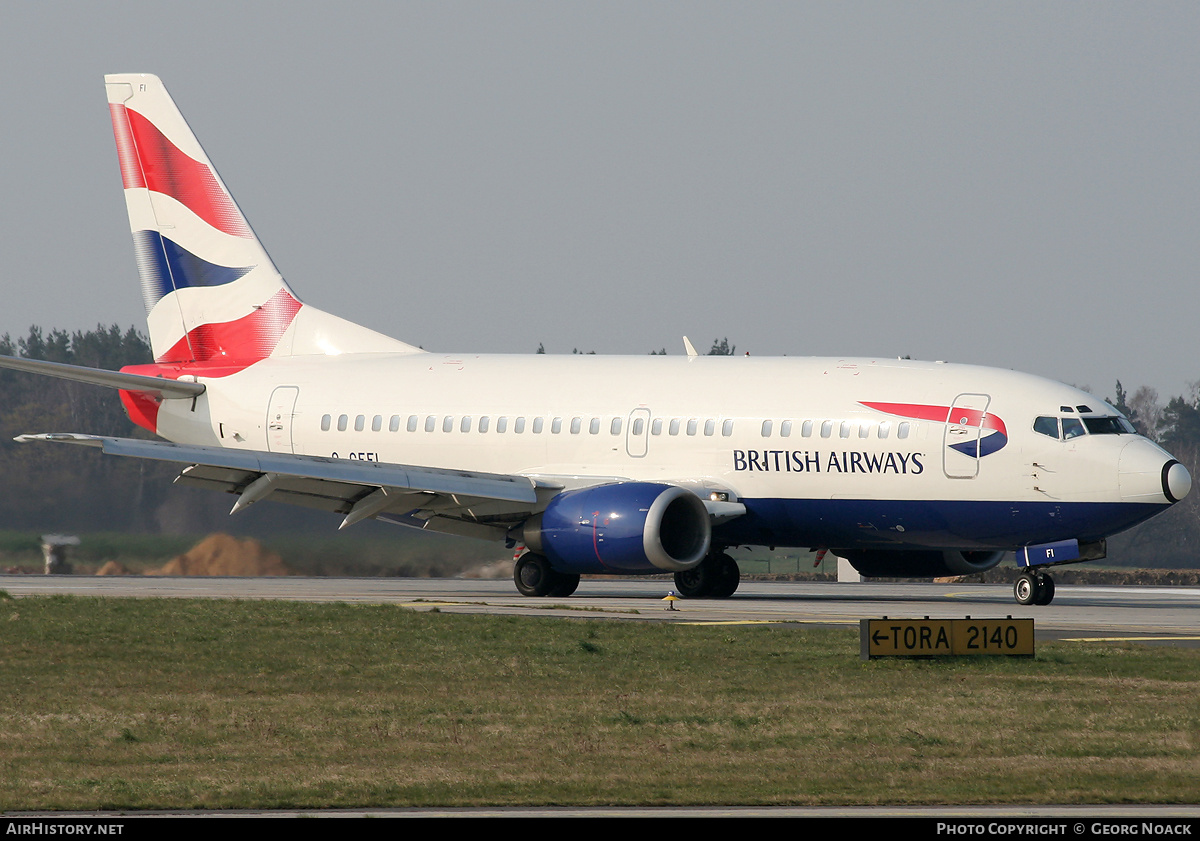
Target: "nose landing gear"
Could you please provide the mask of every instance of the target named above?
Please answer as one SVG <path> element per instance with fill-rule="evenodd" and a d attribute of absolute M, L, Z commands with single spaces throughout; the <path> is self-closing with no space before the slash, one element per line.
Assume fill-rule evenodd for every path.
<path fill-rule="evenodd" d="M 1047 572 L 1025 572 L 1019 577 L 1014 585 L 1014 595 L 1017 602 L 1023 605 L 1049 605 L 1054 597 L 1055 587 L 1053 579 Z"/>

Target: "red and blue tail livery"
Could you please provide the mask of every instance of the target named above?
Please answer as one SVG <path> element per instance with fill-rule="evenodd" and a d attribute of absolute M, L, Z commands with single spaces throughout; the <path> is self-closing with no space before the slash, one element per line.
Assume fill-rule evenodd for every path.
<path fill-rule="evenodd" d="M 866 576 L 929 577 L 979 573 L 1014 555 L 1024 571 L 1013 592 L 1021 604 L 1048 604 L 1055 594 L 1050 567 L 1104 557 L 1106 538 L 1164 511 L 1190 493 L 1191 477 L 1183 465 L 1135 430 L 1112 406 L 1072 387 L 1035 376 L 976 366 L 906 360 L 697 356 L 685 338 L 685 356 L 433 354 L 303 304 L 282 277 L 157 76 L 123 73 L 105 77 L 117 153 L 155 362 L 118 372 L 0 357 L 1 366 L 117 388 L 131 418 L 163 440 L 143 440 L 58 432 L 21 436 L 20 440 L 93 446 L 110 455 L 167 461 L 180 465 L 179 483 L 231 493 L 234 514 L 265 498 L 332 513 L 345 528 L 367 518 L 522 546 L 513 581 L 523 595 L 566 597 L 577 589 L 581 575 L 672 573 L 681 595 L 724 598 L 736 592 L 740 574 L 730 549 L 758 545 L 832 550 Z"/>

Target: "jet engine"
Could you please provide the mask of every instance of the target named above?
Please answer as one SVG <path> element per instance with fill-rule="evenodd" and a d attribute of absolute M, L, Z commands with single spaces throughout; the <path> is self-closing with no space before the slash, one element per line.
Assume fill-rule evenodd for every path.
<path fill-rule="evenodd" d="M 605 485 L 565 492 L 553 498 L 545 510 L 525 523 L 521 532 L 524 542 L 534 552 L 546 556 L 555 570 L 567 573 L 622 573 L 629 574 L 685 571 L 698 565 L 708 554 L 711 540 L 710 519 L 703 503 L 696 495 L 681 487 L 654 483 L 631 482 Z"/>
<path fill-rule="evenodd" d="M 1005 555 L 1004 551 L 916 550 L 888 550 L 844 551 L 834 550 L 836 554 L 847 559 L 860 574 L 867 577 L 926 578 L 965 575 L 982 572 L 997 566 Z"/>

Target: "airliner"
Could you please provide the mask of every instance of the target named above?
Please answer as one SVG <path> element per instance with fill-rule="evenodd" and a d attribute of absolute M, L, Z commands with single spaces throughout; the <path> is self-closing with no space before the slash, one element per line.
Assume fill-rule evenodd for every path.
<path fill-rule="evenodd" d="M 1135 430 L 1113 406 L 1073 387 L 1015 371 L 903 359 L 700 356 L 685 339 L 685 355 L 640 357 L 446 354 L 428 352 L 303 304 L 277 270 L 158 77 L 123 73 L 105 79 L 154 362 L 112 371 L 5 357 L 0 366 L 116 388 L 131 420 L 163 441 L 64 433 L 22 435 L 17 440 L 93 446 L 108 454 L 180 464 L 178 483 L 232 493 L 234 513 L 266 498 L 337 513 L 344 528 L 369 517 L 421 529 L 502 541 L 518 552 L 513 579 L 523 595 L 567 597 L 583 575 L 670 574 L 683 597 L 729 597 L 740 583 L 733 547 L 800 547 L 833 552 L 866 576 L 927 578 L 981 573 L 1014 551 L 1021 572 L 1013 592 L 1021 604 L 1049 604 L 1055 592 L 1049 567 L 1104 557 L 1107 537 L 1160 513 L 1189 494 L 1192 479 L 1184 465 Z"/>

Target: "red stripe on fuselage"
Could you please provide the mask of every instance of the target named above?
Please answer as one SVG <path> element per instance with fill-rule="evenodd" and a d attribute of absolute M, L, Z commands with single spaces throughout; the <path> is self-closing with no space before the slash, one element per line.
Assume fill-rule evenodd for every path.
<path fill-rule="evenodd" d="M 983 413 L 979 410 L 960 407 L 955 408 L 955 418 L 949 418 L 950 407 L 925 404 L 873 402 L 861 402 L 862 405 L 893 415 L 914 419 L 935 421 L 941 423 L 952 422 L 967 426 L 977 426 L 998 431 L 1006 435 L 1006 425 L 997 415 Z"/>

